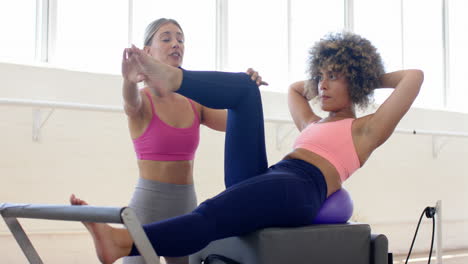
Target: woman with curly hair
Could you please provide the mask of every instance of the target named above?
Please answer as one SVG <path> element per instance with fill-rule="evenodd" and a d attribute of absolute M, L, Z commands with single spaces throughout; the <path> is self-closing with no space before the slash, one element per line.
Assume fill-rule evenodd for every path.
<path fill-rule="evenodd" d="M 370 42 L 352 33 L 330 35 L 318 42 L 311 50 L 310 65 L 310 80 L 292 83 L 288 94 L 289 106 L 294 122 L 301 132 L 294 144 L 292 151 L 276 164 L 268 168 L 265 149 L 262 106 L 259 88 L 244 73 L 204 72 L 193 72 L 168 66 L 153 59 L 135 47 L 127 50 L 129 61 L 151 88 L 163 96 L 176 92 L 211 108 L 228 109 L 228 119 L 225 150 L 225 176 L 231 186 L 215 197 L 204 202 L 191 213 L 143 226 L 158 256 L 180 256 L 192 254 L 206 246 L 209 242 L 226 237 L 242 235 L 267 227 L 297 227 L 311 224 L 326 198 L 341 188 L 343 182 L 351 176 L 354 171 L 363 166 L 373 151 L 388 139 L 417 96 L 423 81 L 423 73 L 419 70 L 404 70 L 385 74 L 380 57 Z M 105 263 L 111 263 L 120 257 L 139 254 L 127 230 L 103 224 L 85 223 L 93 236 L 99 259 Z M 382 87 L 394 88 L 393 92 L 374 113 L 357 118 L 354 107 L 366 105 L 373 90 Z M 307 101 L 316 97 L 321 107 L 328 115 L 322 118 L 314 113 Z"/>

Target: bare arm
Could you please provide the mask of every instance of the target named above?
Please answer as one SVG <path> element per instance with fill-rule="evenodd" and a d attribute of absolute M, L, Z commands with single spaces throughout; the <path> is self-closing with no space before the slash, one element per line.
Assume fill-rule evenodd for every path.
<path fill-rule="evenodd" d="M 125 80 L 124 79 L 122 92 L 124 100 L 124 109 L 126 114 L 130 117 L 135 117 L 141 114 L 142 104 L 142 99 L 137 87 L 136 83 L 131 83 Z"/>
<path fill-rule="evenodd" d="M 299 81 L 290 85 L 288 92 L 288 105 L 290 113 L 297 128 L 302 131 L 309 123 L 322 119 L 314 113 L 307 99 L 304 95 L 304 89 L 305 81 Z"/>
<path fill-rule="evenodd" d="M 416 98 L 419 92 L 425 76 L 421 70 L 403 70 L 384 74 L 381 78 L 382 84 L 382 88 L 395 88 L 392 93 L 377 110 L 375 113 L 365 117 L 365 124 L 363 128 L 363 132 L 374 150 L 375 149 L 386 141 L 393 132 L 399 122 L 407 112 Z"/>
<path fill-rule="evenodd" d="M 201 123 L 206 126 L 212 129 L 219 131 L 226 131 L 227 114 L 227 110 L 223 109 L 214 109 L 203 106 L 202 105 L 201 116 Z"/>
<path fill-rule="evenodd" d="M 141 116 L 143 107 L 142 108 L 143 102 L 137 84 L 139 82 L 142 80 L 142 76 L 138 75 L 136 62 L 134 58 L 129 54 L 131 53 L 130 49 L 125 49 L 124 52 L 122 62 L 122 70 L 123 84 L 122 93 L 124 101 L 124 105 L 125 113 L 130 117 L 134 117 Z"/>

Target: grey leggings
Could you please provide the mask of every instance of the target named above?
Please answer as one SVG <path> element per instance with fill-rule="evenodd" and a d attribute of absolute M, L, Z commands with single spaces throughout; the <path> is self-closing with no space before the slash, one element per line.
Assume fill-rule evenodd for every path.
<path fill-rule="evenodd" d="M 138 181 L 129 205 L 135 212 L 139 220 L 142 224 L 146 224 L 163 220 L 188 213 L 194 210 L 197 205 L 197 201 L 194 184 L 184 185 L 165 183 L 144 179 L 140 177 Z M 125 257 L 123 261 L 124 264 L 144 264 L 145 262 L 141 256 L 133 256 L 131 257 Z"/>

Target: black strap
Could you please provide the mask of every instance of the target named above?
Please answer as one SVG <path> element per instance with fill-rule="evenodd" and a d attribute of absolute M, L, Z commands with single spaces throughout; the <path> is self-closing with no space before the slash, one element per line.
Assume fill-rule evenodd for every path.
<path fill-rule="evenodd" d="M 226 264 L 241 264 L 241 263 L 230 258 L 220 255 L 214 254 L 210 254 L 212 255 L 207 256 L 204 261 L 203 263 L 206 264 L 210 264 L 214 262 L 212 261 L 219 260 L 225 263 Z"/>

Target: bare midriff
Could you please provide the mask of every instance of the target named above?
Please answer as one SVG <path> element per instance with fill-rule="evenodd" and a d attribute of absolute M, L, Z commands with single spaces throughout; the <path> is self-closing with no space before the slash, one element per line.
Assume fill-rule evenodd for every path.
<path fill-rule="evenodd" d="M 322 173 L 325 179 L 327 186 L 327 197 L 336 191 L 340 189 L 342 185 L 341 180 L 337 171 L 335 167 L 328 161 L 322 157 L 314 153 L 304 149 L 298 148 L 293 151 L 285 156 L 283 159 L 287 160 L 288 159 L 297 159 L 302 160 L 311 164 L 317 167 Z"/>
<path fill-rule="evenodd" d="M 193 184 L 193 161 L 160 161 L 138 160 L 138 164 L 140 173 L 140 177 L 150 180 L 174 184 Z M 283 159 L 299 159 L 314 165 L 322 172 L 327 185 L 327 197 L 342 187 L 341 180 L 337 171 L 332 164 L 322 157 L 314 153 L 304 149 L 299 148 L 286 155 Z"/>
<path fill-rule="evenodd" d="M 142 160 L 138 160 L 138 164 L 140 175 L 144 179 L 156 181 L 165 183 L 178 184 L 193 184 L 193 160 L 183 161 L 160 161 Z"/>

